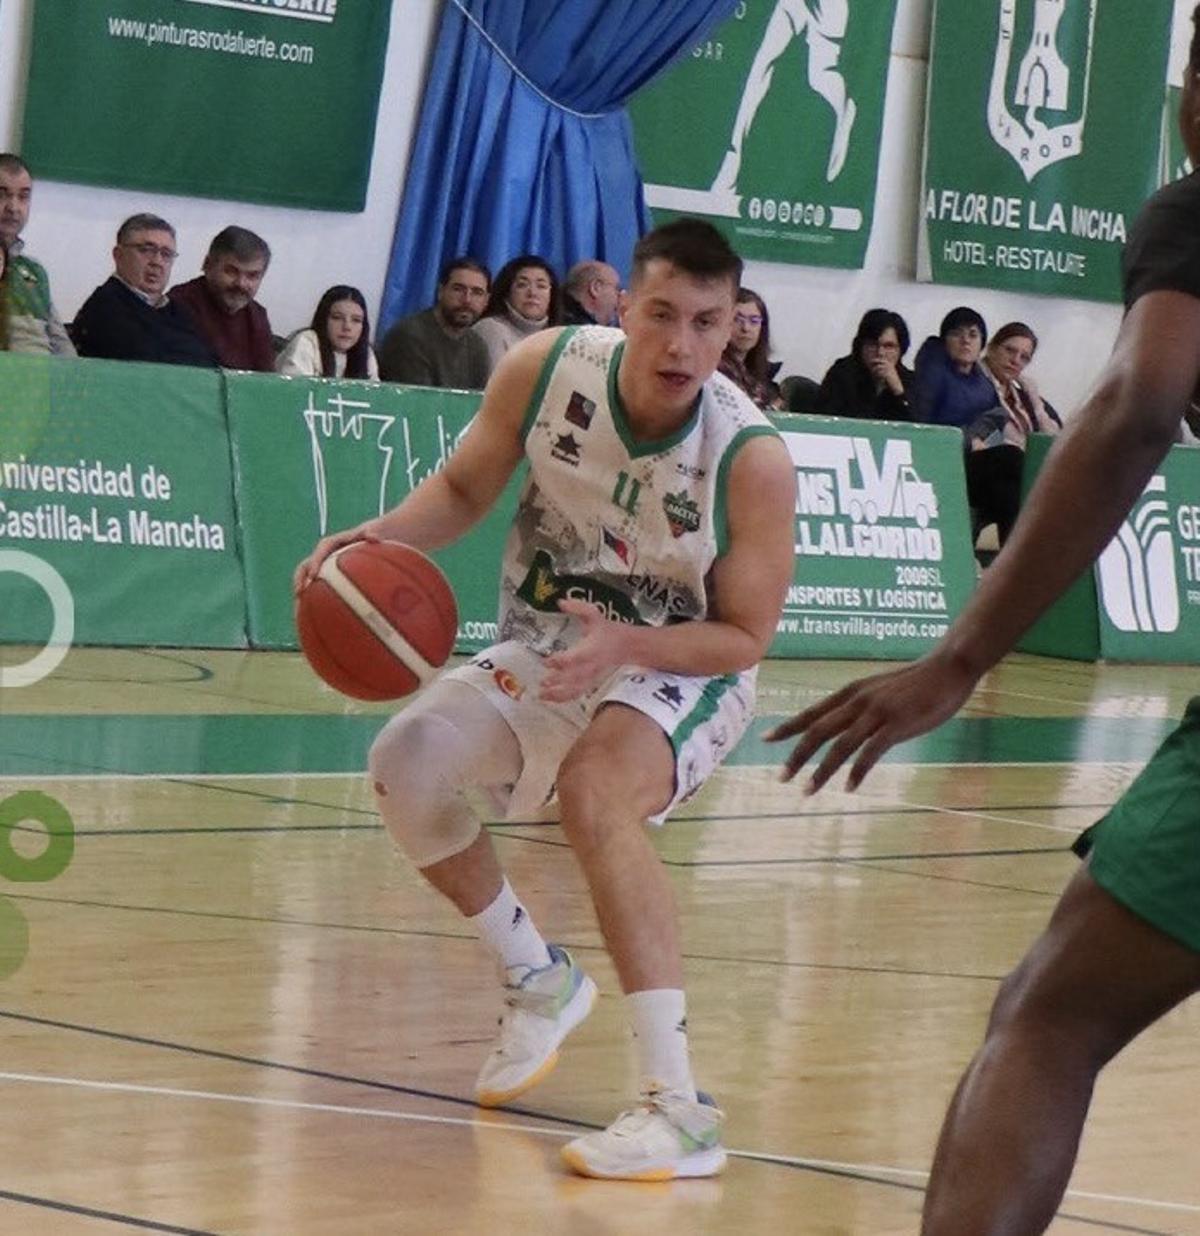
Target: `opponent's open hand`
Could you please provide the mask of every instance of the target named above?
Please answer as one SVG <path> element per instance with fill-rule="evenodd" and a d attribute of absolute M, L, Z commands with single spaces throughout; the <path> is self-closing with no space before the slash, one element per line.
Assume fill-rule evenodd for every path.
<path fill-rule="evenodd" d="M 557 602 L 560 611 L 578 619 L 582 627 L 582 635 L 569 650 L 548 655 L 545 662 L 547 669 L 540 688 L 539 698 L 548 702 L 561 703 L 576 699 L 597 685 L 614 669 L 624 663 L 625 632 L 628 625 L 607 620 L 594 605 L 580 600 L 564 599 Z"/>
<path fill-rule="evenodd" d="M 822 787 L 841 766 L 853 758 L 846 788 L 854 791 L 882 755 L 893 745 L 933 729 L 954 714 L 968 698 L 978 677 L 935 652 L 912 665 L 851 682 L 817 704 L 805 710 L 763 736 L 769 742 L 801 737 L 784 763 L 781 779 L 789 782 L 826 741 L 832 743 L 804 788 L 809 795 Z"/>

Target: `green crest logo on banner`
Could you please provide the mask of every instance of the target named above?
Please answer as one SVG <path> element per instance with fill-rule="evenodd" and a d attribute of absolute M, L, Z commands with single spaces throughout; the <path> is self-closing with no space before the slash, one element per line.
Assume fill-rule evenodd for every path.
<path fill-rule="evenodd" d="M 1015 160 L 1029 182 L 1044 168 L 1082 153 L 1092 61 L 1096 0 L 1070 5 L 1038 0 L 1031 37 L 1018 63 L 1014 63 L 1013 50 L 1017 29 L 1017 0 L 1001 0 L 997 43 L 988 104 L 989 127 L 994 141 Z M 1065 51 L 1072 62 L 1063 59 Z"/>
<path fill-rule="evenodd" d="M 1163 160 L 1171 158 L 1163 111 L 1174 0 L 979 0 L 936 0 L 927 109 L 919 278 L 940 282 L 1111 301 L 1120 300 L 1119 256 L 1140 206 L 1162 181 Z"/>

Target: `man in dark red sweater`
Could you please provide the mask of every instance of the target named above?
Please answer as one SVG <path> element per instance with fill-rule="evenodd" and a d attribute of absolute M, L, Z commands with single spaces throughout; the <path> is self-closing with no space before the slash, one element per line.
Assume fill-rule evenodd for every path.
<path fill-rule="evenodd" d="M 217 355 L 222 368 L 274 372 L 275 352 L 267 311 L 254 299 L 270 262 L 270 249 L 263 239 L 248 229 L 231 225 L 215 236 L 203 264 L 201 276 L 172 288 L 169 297 L 188 308 L 200 332 Z"/>

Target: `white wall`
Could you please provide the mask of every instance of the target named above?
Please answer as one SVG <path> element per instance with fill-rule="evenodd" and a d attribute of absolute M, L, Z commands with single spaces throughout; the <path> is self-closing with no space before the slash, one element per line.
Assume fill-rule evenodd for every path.
<path fill-rule="evenodd" d="M 261 294 L 279 334 L 306 323 L 322 290 L 335 281 L 359 285 L 374 309 L 378 304 L 441 0 L 393 0 L 392 26 L 366 211 L 351 215 L 250 205 L 38 181 L 27 239 L 31 250 L 49 267 L 58 307 L 68 319 L 112 267 L 109 256 L 117 223 L 137 210 L 151 210 L 171 220 L 178 229 L 181 255 L 175 274 L 180 280 L 196 274 L 210 238 L 220 227 L 234 221 L 262 233 L 276 254 Z M 747 282 L 763 294 L 771 309 L 776 351 L 787 372 L 820 377 L 832 360 L 846 352 L 862 312 L 879 304 L 903 313 L 917 343 L 936 328 L 946 310 L 963 302 L 977 307 L 993 329 L 1014 317 L 1031 323 L 1043 343 L 1032 371 L 1060 411 L 1068 412 L 1091 384 L 1111 347 L 1121 315 L 1114 305 L 914 283 L 921 153 L 931 0 L 900 0 L 888 87 L 875 224 L 863 271 L 848 272 L 761 262 L 748 263 Z M 33 0 L 0 0 L 0 148 L 19 148 L 19 130 Z"/>

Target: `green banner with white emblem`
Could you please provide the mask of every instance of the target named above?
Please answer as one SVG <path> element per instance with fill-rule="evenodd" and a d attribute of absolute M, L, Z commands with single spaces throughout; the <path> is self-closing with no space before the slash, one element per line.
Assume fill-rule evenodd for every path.
<path fill-rule="evenodd" d="M 1200 491 L 1200 450 L 1175 446 L 1166 456 L 1097 562 L 1020 642 L 1021 650 L 1087 660 L 1101 659 L 1126 662 L 1200 664 L 1200 507 L 1195 500 Z M 1043 465 L 1052 441 L 1038 436 L 1030 440 L 1024 485 L 1027 492 Z"/>
<path fill-rule="evenodd" d="M 480 395 L 374 383 L 295 378 L 240 373 L 227 375 L 228 412 L 247 585 L 250 635 L 254 646 L 277 648 L 296 647 L 291 578 L 295 567 L 321 536 L 377 516 L 404 498 L 420 481 L 442 467 L 459 442 L 479 406 Z M 456 593 L 459 610 L 458 650 L 475 651 L 496 641 L 500 551 L 515 510 L 516 478 L 491 513 L 461 541 L 432 555 L 446 572 Z"/>
<path fill-rule="evenodd" d="M 745 258 L 846 268 L 862 267 L 872 221 L 895 0 L 741 0 L 731 17 L 664 77 L 631 100 L 630 111 L 647 201 L 658 224 L 682 214 L 704 216 L 722 229 Z"/>
<path fill-rule="evenodd" d="M 1174 3 L 1167 0 L 936 0 L 929 76 L 918 276 L 935 282 L 1119 302 L 1119 255 L 1141 204 L 1166 177 L 1163 166 L 1174 159 L 1163 108 Z"/>

